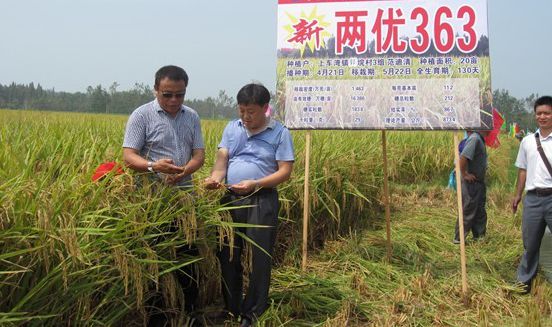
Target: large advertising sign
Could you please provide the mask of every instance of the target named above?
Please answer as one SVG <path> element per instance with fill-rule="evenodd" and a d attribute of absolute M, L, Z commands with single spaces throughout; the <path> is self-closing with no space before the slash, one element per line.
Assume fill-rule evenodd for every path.
<path fill-rule="evenodd" d="M 492 129 L 489 43 L 487 25 L 487 0 L 278 0 L 278 64 L 277 88 L 279 115 L 290 129 L 299 129 Z"/>

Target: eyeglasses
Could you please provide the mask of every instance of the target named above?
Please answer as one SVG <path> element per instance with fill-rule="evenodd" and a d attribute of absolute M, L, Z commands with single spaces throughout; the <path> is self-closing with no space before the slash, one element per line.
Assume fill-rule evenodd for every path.
<path fill-rule="evenodd" d="M 161 94 L 163 98 L 170 99 L 174 97 L 178 99 L 182 99 L 185 95 L 185 92 L 178 93 L 162 92 Z"/>

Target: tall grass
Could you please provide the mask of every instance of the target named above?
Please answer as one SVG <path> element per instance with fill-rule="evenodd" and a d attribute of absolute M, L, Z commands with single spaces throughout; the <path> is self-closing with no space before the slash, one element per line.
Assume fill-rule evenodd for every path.
<path fill-rule="evenodd" d="M 161 292 L 178 313 L 175 321 L 184 321 L 182 297 L 173 277 L 174 271 L 198 260 L 201 272 L 202 300 L 206 305 L 220 298 L 218 270 L 214 253 L 219 238 L 232 232 L 227 213 L 218 203 L 221 194 L 208 192 L 197 186 L 191 193 L 153 185 L 141 174 L 113 176 L 99 183 L 89 181 L 93 170 L 102 161 L 120 160 L 122 138 L 126 117 L 118 116 L 46 113 L 2 110 L 0 114 L 0 304 L 0 325 L 59 326 L 69 322 L 73 325 L 142 325 L 147 309 L 143 306 L 154 293 Z M 493 252 L 482 246 L 473 248 L 470 265 L 476 265 L 477 273 L 469 274 L 474 290 L 472 303 L 467 309 L 452 299 L 458 293 L 456 253 L 446 234 L 454 222 L 453 194 L 443 190 L 452 165 L 452 134 L 448 132 L 388 132 L 389 169 L 393 196 L 394 258 L 391 263 L 384 263 L 385 243 L 381 229 L 382 161 L 380 132 L 353 132 L 317 131 L 313 133 L 311 183 L 310 250 L 312 255 L 308 273 L 299 272 L 304 175 L 304 132 L 293 131 L 296 160 L 293 179 L 280 187 L 281 211 L 270 310 L 260 319 L 263 325 L 432 325 L 459 325 L 518 318 L 528 311 L 539 318 L 549 313 L 549 288 L 540 287 L 540 300 L 528 304 L 502 296 L 508 288 L 505 282 L 520 250 L 518 246 L 495 250 L 516 236 L 518 225 L 509 222 L 507 234 L 492 243 Z M 490 150 L 490 207 L 500 216 L 512 186 L 509 166 L 517 143 L 507 141 L 498 151 Z M 195 177 L 197 185 L 209 172 L 225 122 L 204 121 L 202 125 L 207 154 L 206 165 Z M 174 249 L 190 243 L 199 244 L 200 257 L 176 258 Z M 175 223 L 181 227 L 178 233 L 169 232 Z M 502 223 L 490 221 L 492 228 L 502 228 Z M 501 296 L 495 299 L 492 295 L 497 289 Z"/>
<path fill-rule="evenodd" d="M 159 289 L 178 309 L 182 304 L 171 272 L 196 260 L 212 258 L 207 268 L 213 265 L 212 255 L 206 250 L 210 241 L 214 244 L 216 234 L 205 232 L 228 224 L 222 221 L 224 213 L 215 198 L 198 197 L 190 193 L 149 185 L 147 179 L 142 180 L 143 187 L 137 188 L 134 184 L 144 176 L 116 175 L 97 184 L 90 181 L 91 174 L 98 163 L 119 158 L 124 117 L 104 117 L 88 115 L 10 112 L 1 113 L 0 184 L 0 234 L 2 282 L 0 286 L 0 324 L 58 325 L 67 321 L 108 325 L 119 324 L 126 319 L 138 324 L 145 312 L 144 303 Z M 192 258 L 182 261 L 176 260 L 173 249 L 194 242 L 205 246 L 203 258 Z M 179 233 L 168 233 L 174 223 L 182 226 Z M 209 297 L 209 281 L 204 281 L 205 293 Z"/>

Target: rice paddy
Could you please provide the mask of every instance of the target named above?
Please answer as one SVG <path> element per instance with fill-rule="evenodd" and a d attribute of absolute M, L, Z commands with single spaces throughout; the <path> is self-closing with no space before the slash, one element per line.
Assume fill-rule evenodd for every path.
<path fill-rule="evenodd" d="M 552 326 L 552 286 L 539 274 L 532 296 L 516 295 L 511 285 L 522 249 L 519 213 L 514 217 L 508 209 L 515 176 L 513 164 L 518 142 L 501 136 L 502 147 L 489 150 L 488 193 L 489 232 L 486 241 L 467 243 L 469 293 L 465 300 L 461 296 L 459 248 L 452 241 L 456 211 L 456 194 L 445 187 L 453 160 L 452 132 L 387 132 L 391 201 L 393 257 L 387 262 L 382 204 L 382 175 L 381 132 L 347 131 L 314 131 L 311 153 L 311 209 L 309 240 L 309 261 L 306 271 L 301 270 L 301 229 L 304 175 L 304 132 L 292 131 L 297 158 L 292 179 L 280 187 L 281 219 L 275 254 L 269 309 L 258 321 L 263 326 Z M 122 174 L 94 183 L 90 178 L 96 166 L 105 161 L 120 161 L 122 140 L 126 116 L 117 116 L 1 110 L 0 118 L 0 326 L 142 326 L 146 315 L 145 304 L 154 292 L 161 292 L 175 309 L 175 325 L 181 325 L 185 318 L 181 292 L 175 285 L 174 271 L 197 261 L 200 270 L 201 302 L 210 310 L 221 305 L 218 266 L 214 254 L 220 237 L 233 235 L 226 208 L 219 206 L 220 193 L 207 192 L 198 186 L 212 166 L 217 145 L 225 123 L 220 121 L 202 121 L 207 157 L 206 164 L 195 176 L 197 187 L 191 192 L 175 191 L 167 187 L 151 184 L 143 174 Z M 199 245 L 200 257 L 175 258 L 175 248 L 194 242 Z M 181 227 L 173 234 L 174 224 Z"/>

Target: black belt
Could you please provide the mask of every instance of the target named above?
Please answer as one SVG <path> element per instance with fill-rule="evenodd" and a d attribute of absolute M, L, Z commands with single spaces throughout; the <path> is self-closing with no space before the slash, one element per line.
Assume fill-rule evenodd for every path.
<path fill-rule="evenodd" d="M 234 196 L 242 197 L 260 195 L 264 195 L 269 194 L 276 191 L 276 189 L 274 188 L 262 188 L 258 190 L 247 194 L 238 194 L 231 190 L 232 189 L 227 189 L 227 193 Z"/>
<path fill-rule="evenodd" d="M 535 188 L 535 189 L 527 191 L 527 193 L 536 195 L 540 197 L 543 197 L 552 195 L 552 188 Z"/>

